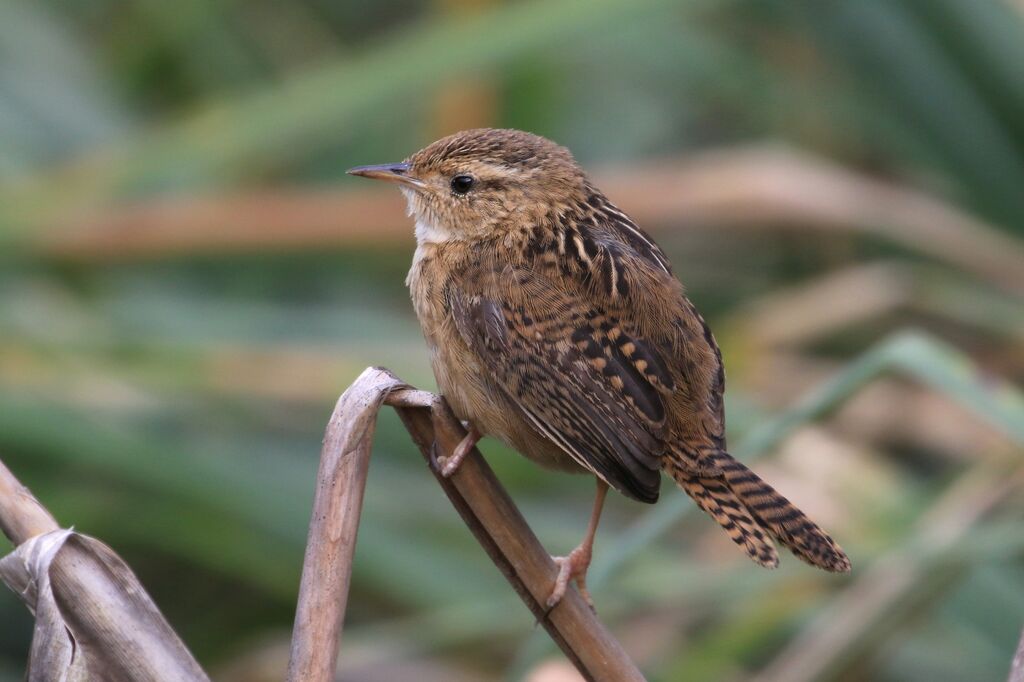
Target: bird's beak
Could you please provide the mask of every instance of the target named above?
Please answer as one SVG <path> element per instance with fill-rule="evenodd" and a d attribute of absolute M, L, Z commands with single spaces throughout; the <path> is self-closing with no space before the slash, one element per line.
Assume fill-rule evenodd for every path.
<path fill-rule="evenodd" d="M 398 163 L 361 166 L 348 169 L 347 174 L 402 184 L 416 188 L 421 188 L 425 186 L 423 182 L 409 174 L 411 168 L 409 163 Z"/>

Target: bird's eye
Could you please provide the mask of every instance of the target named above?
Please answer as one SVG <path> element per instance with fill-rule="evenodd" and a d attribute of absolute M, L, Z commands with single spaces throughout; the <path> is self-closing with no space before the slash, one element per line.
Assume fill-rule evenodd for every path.
<path fill-rule="evenodd" d="M 471 189 L 475 182 L 474 178 L 469 175 L 461 174 L 453 177 L 450 184 L 452 191 L 457 194 L 464 195 Z"/>

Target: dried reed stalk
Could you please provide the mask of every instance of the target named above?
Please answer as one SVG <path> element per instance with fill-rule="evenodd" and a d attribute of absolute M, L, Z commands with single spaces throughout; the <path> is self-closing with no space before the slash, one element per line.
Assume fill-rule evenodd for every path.
<path fill-rule="evenodd" d="M 1024 486 L 1024 475 L 1012 460 L 982 461 L 970 469 L 927 510 L 910 536 L 914 541 L 895 548 L 863 570 L 850 586 L 837 595 L 818 615 L 815 620 L 778 652 L 774 659 L 750 679 L 759 682 L 810 682 L 850 673 L 844 666 L 855 665 L 865 643 L 885 636 L 901 617 L 907 617 L 901 610 L 916 591 L 929 589 L 929 581 L 943 565 L 939 560 L 944 552 L 951 552 L 970 532 L 983 517 Z"/>
<path fill-rule="evenodd" d="M 58 523 L 45 507 L 16 478 L 4 465 L 0 462 L 0 530 L 16 547 L 36 536 L 58 530 Z"/>
<path fill-rule="evenodd" d="M 1024 632 L 1022 632 L 1011 666 L 1007 682 L 1024 682 Z"/>
<path fill-rule="evenodd" d="M 711 152 L 676 160 L 646 164 L 599 175 L 597 184 L 647 229 L 711 224 L 725 227 L 769 229 L 782 225 L 831 233 L 869 234 L 932 256 L 1015 292 L 1022 291 L 1020 273 L 1024 268 L 1024 249 L 1012 238 L 952 204 L 908 186 L 878 180 L 805 153 L 781 147 L 753 147 Z M 30 246 L 47 257 L 84 262 L 101 262 L 198 253 L 346 247 L 408 241 L 411 234 L 400 203 L 391 191 L 279 191 L 159 200 L 134 206 L 102 207 L 91 213 L 77 209 L 50 229 L 39 232 Z"/>
<path fill-rule="evenodd" d="M 130 569 L 109 547 L 96 540 L 69 530 L 61 530 L 51 514 L 0 462 L 0 529 L 18 548 L 0 562 L 0 578 L 23 599 L 37 617 L 26 677 L 30 682 L 54 680 L 103 680 L 118 682 L 208 682 L 208 678 L 168 624 Z"/>
<path fill-rule="evenodd" d="M 544 603 L 557 575 L 555 565 L 485 461 L 475 449 L 450 479 L 442 477 L 435 466 L 435 455 L 448 455 L 466 432 L 441 399 L 427 392 L 414 390 L 385 369 L 370 368 L 342 395 L 328 425 L 322 453 L 292 643 L 288 682 L 327 682 L 333 679 L 351 574 L 353 554 L 376 416 L 382 404 L 393 405 L 450 501 L 490 557 L 541 624 L 585 679 L 597 682 L 636 682 L 644 679 L 619 643 L 613 638 L 575 590 L 570 590 L 558 606 L 547 614 Z"/>

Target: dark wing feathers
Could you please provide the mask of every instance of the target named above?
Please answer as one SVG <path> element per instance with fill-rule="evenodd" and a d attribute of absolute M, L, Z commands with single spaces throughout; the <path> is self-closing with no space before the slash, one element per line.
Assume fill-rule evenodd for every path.
<path fill-rule="evenodd" d="M 559 286 L 556 280 L 533 271 L 509 268 L 502 272 L 467 273 L 462 287 L 448 291 L 448 300 L 460 334 L 511 400 L 536 428 L 578 461 L 625 495 L 646 502 L 657 501 L 665 433 L 666 409 L 664 394 L 671 391 L 673 382 L 657 352 L 642 340 L 628 333 L 620 320 Z"/>

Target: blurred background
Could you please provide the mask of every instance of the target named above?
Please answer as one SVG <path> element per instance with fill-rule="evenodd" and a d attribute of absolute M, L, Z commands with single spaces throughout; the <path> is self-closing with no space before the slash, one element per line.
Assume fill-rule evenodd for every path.
<path fill-rule="evenodd" d="M 599 612 L 652 680 L 993 680 L 1005 677 L 1024 619 L 1024 399 L 1024 3 L 1019 0 L 685 0 L 391 0 L 182 0 L 11 0 L 0 4 L 0 457 L 64 523 L 107 541 L 132 565 L 174 626 L 218 681 L 277 680 L 283 677 L 322 430 L 337 396 L 368 365 L 384 365 L 425 389 L 434 384 L 403 282 L 414 244 L 399 192 L 344 177 L 350 165 L 399 160 L 443 134 L 478 125 L 519 127 L 569 145 L 604 190 L 660 241 L 724 348 L 730 448 L 831 531 L 853 558 L 851 576 L 825 575 L 786 555 L 777 571 L 756 568 L 684 495 L 667 490 L 656 508 L 612 498 L 599 533 L 591 583 Z M 451 509 L 393 414 L 382 415 L 367 491 L 339 680 L 571 680 L 555 651 Z M 592 480 L 545 472 L 487 440 L 482 449 L 550 551 L 564 554 L 582 537 L 591 504 Z M 0 680 L 21 680 L 33 621 L 13 593 L 0 592 Z"/>

